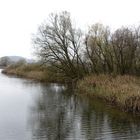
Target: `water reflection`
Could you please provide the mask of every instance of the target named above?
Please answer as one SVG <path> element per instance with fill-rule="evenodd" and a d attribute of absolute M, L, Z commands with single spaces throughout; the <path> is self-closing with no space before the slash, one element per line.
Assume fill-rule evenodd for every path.
<path fill-rule="evenodd" d="M 32 129 L 32 133 L 33 139 L 42 140 L 85 140 L 113 140 L 124 139 L 131 140 L 140 139 L 140 124 L 139 117 L 134 116 L 121 112 L 110 107 L 106 106 L 98 101 L 94 100 L 93 101 L 86 99 L 81 98 L 76 96 L 72 94 L 70 90 L 64 90 L 64 88 L 60 86 L 54 85 L 50 85 L 48 86 L 42 86 L 42 92 L 33 100 L 35 101 L 30 108 L 30 118 L 29 122 Z"/>
<path fill-rule="evenodd" d="M 81 97 L 75 96 L 71 90 L 67 89 L 60 85 L 54 84 L 48 84 L 48 85 L 35 82 L 28 80 L 18 78 L 10 77 L 0 74 L 0 140 L 57 140 L 116 140 L 121 139 L 132 140 L 136 140 L 140 139 L 140 116 L 131 115 L 117 110 L 94 99 L 88 99 Z"/>
<path fill-rule="evenodd" d="M 45 139 L 46 138 L 50 140 L 57 140 L 61 139 L 62 140 L 66 138 L 66 137 L 69 133 L 72 127 L 71 117 L 72 119 L 73 117 L 71 113 L 68 113 L 71 111 L 71 107 L 67 104 L 69 104 L 65 98 L 65 96 L 63 96 L 59 93 L 62 93 L 62 87 L 60 87 L 52 88 L 55 86 L 50 86 L 46 88 L 45 89 L 36 99 L 36 105 L 31 107 L 31 115 L 32 115 L 30 120 L 32 120 L 32 122 L 33 134 L 36 139 L 43 138 Z"/>

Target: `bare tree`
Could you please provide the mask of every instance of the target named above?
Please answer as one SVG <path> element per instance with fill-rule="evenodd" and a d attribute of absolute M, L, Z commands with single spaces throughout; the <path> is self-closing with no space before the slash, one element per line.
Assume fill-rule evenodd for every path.
<path fill-rule="evenodd" d="M 97 24 L 92 25 L 89 30 L 89 32 L 86 39 L 86 47 L 87 55 L 89 58 L 92 64 L 91 64 L 93 72 L 99 73 L 101 72 L 105 72 L 107 71 L 112 72 L 113 70 L 113 58 L 110 45 L 110 31 L 108 27 L 105 27 L 101 24 L 97 23 Z"/>
<path fill-rule="evenodd" d="M 136 55 L 137 47 L 139 46 L 139 42 L 138 37 L 135 31 L 137 31 L 129 28 L 125 28 L 123 27 L 119 29 L 115 31 L 115 32 L 112 36 L 112 46 L 114 51 L 115 57 L 115 62 L 118 73 L 123 74 L 133 73 L 136 62 L 135 63 L 136 59 Z"/>
<path fill-rule="evenodd" d="M 91 63 L 91 66 L 92 72 L 99 73 L 103 73 L 101 72 L 107 73 L 126 74 L 132 74 L 139 73 L 140 65 L 140 28 L 138 27 L 128 28 L 128 27 L 117 29 L 112 35 L 110 32 L 109 28 L 105 27 L 101 24 L 95 24 L 90 27 L 89 32 L 86 38 L 85 45 L 86 43 L 86 54 L 89 59 Z"/>
<path fill-rule="evenodd" d="M 42 59 L 43 63 L 48 64 L 56 68 L 57 72 L 61 73 L 64 76 L 70 79 L 78 79 L 89 73 L 105 73 L 128 74 L 140 74 L 140 27 L 129 28 L 127 27 L 118 29 L 113 33 L 111 33 L 109 27 L 103 25 L 98 23 L 93 25 L 89 28 L 88 33 L 85 38 L 80 29 L 74 28 L 71 21 L 70 14 L 65 11 L 58 14 L 50 14 L 50 15 L 46 23 L 39 26 L 38 32 L 33 38 L 34 43 L 36 48 L 36 52 L 38 56 Z"/>
<path fill-rule="evenodd" d="M 81 31 L 74 28 L 71 22 L 70 14 L 65 11 L 59 14 L 51 14 L 49 18 L 47 23 L 43 24 L 39 27 L 38 32 L 35 36 L 33 40 L 36 47 L 37 53 L 42 59 L 44 63 L 48 63 L 58 68 L 60 72 L 64 73 L 66 77 L 71 77 L 72 79 L 82 77 L 83 75 L 86 71 L 82 58 L 80 55 L 81 47 L 82 32 Z"/>

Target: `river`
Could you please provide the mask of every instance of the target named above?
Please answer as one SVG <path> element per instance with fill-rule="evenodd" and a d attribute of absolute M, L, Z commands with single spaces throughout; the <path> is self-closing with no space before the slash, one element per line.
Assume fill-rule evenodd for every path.
<path fill-rule="evenodd" d="M 75 96 L 70 89 L 66 89 L 64 86 L 56 84 L 45 84 L 36 82 L 29 80 L 13 77 L 7 76 L 0 73 L 0 140 L 120 140 L 124 139 L 129 140 L 136 140 L 140 139 L 140 116 L 124 113 L 110 106 L 93 99 L 88 99 Z"/>

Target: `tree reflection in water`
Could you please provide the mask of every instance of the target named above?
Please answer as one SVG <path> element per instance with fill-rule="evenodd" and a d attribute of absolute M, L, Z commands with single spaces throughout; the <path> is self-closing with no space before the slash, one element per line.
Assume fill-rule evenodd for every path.
<path fill-rule="evenodd" d="M 66 98 L 66 96 L 62 96 L 62 92 L 64 92 L 64 91 L 63 87 L 55 85 L 56 86 L 50 86 L 46 88 L 44 88 L 42 92 L 36 99 L 36 103 L 31 109 L 31 117 L 30 121 L 32 121 L 32 125 L 34 137 L 37 139 L 42 138 L 50 140 L 62 140 L 66 138 L 70 132 L 70 131 L 72 128 L 73 122 L 72 118 L 74 118 L 75 110 L 76 109 L 71 109 L 75 106 L 72 106 L 74 101 L 73 102 L 74 98 Z"/>
<path fill-rule="evenodd" d="M 138 134 L 140 131 L 140 122 L 138 117 L 134 117 L 131 115 L 115 110 L 110 107 L 106 106 L 98 101 L 96 100 L 90 100 L 83 98 L 78 97 L 71 93 L 72 91 L 68 89 L 63 89 L 65 87 L 54 84 L 47 86 L 42 87 L 42 92 L 38 94 L 34 100 L 34 104 L 30 108 L 30 120 L 29 120 L 32 130 L 33 139 L 40 140 L 84 140 L 99 139 L 103 140 L 122 139 L 128 139 L 126 140 L 136 139 L 140 138 Z"/>

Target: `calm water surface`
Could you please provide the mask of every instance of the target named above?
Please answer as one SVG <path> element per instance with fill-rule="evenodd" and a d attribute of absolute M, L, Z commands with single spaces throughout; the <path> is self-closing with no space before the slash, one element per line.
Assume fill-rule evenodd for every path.
<path fill-rule="evenodd" d="M 31 81 L 18 78 L 10 77 L 0 74 L 0 140 L 124 140 L 122 139 L 131 140 L 136 140 L 140 139 L 140 116 L 134 116 L 129 114 L 123 113 L 95 100 L 82 99 L 73 95 L 71 90 L 65 89 L 63 86 L 55 84 L 49 84 L 47 85 Z"/>

